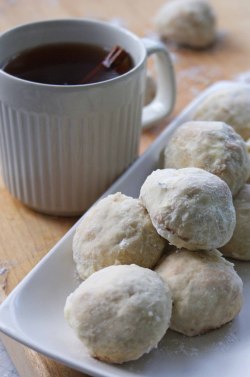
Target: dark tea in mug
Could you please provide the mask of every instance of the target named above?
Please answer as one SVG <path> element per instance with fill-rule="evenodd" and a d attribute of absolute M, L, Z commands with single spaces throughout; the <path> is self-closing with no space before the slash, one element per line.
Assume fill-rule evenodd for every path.
<path fill-rule="evenodd" d="M 109 50 L 99 46 L 80 43 L 58 43 L 43 45 L 22 51 L 11 58 L 2 68 L 5 72 L 19 78 L 29 81 L 46 84 L 59 85 L 78 85 L 84 83 L 84 79 L 103 61 L 108 54 Z M 87 83 L 99 82 L 109 80 L 119 76 L 127 72 L 133 68 L 133 62 L 130 55 L 126 52 L 126 58 L 121 64 L 112 66 L 108 69 L 101 69 L 95 74 L 91 78 Z"/>

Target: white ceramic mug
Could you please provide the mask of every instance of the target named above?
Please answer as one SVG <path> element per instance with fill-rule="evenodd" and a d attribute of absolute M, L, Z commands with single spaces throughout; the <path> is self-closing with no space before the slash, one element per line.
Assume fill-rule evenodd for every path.
<path fill-rule="evenodd" d="M 139 140 L 141 129 L 166 116 L 172 109 L 175 98 L 175 86 L 174 75 L 170 58 L 166 48 L 158 42 L 140 39 L 130 32 L 107 23 L 91 20 L 70 19 L 37 22 L 20 26 L 6 32 L 0 36 L 0 64 L 2 65 L 12 57 L 26 49 L 45 44 L 63 42 L 79 42 L 111 48 L 115 45 L 120 45 L 130 54 L 134 62 L 134 67 L 126 73 L 116 78 L 107 81 L 86 85 L 64 86 L 35 83 L 20 79 L 0 70 L 0 155 L 4 182 L 11 194 L 30 207 L 41 212 L 60 215 L 75 215 L 83 213 L 137 157 Z M 147 55 L 156 54 L 158 89 L 154 101 L 143 109 Z"/>

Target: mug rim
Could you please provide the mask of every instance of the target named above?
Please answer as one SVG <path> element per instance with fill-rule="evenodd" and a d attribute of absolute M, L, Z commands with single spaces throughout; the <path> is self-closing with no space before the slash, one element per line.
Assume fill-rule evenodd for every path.
<path fill-rule="evenodd" d="M 49 25 L 50 24 L 77 23 L 81 24 L 82 23 L 102 26 L 116 31 L 118 30 L 124 34 L 135 40 L 142 48 L 143 55 L 134 67 L 127 72 L 119 76 L 103 81 L 86 84 L 65 85 L 53 84 L 41 83 L 27 80 L 17 77 L 6 72 L 0 67 L 0 74 L 9 79 L 23 84 L 37 86 L 47 88 L 59 89 L 66 88 L 62 90 L 65 90 L 75 88 L 82 89 L 86 88 L 87 89 L 98 86 L 104 86 L 117 81 L 121 81 L 125 79 L 130 75 L 135 73 L 142 66 L 145 61 L 147 55 L 146 50 L 143 44 L 141 39 L 135 34 L 129 30 L 122 27 L 114 25 L 106 21 L 96 19 L 88 18 L 78 18 L 67 18 L 49 19 L 31 22 L 24 23 L 8 29 L 0 34 L 0 44 L 2 38 L 6 35 L 11 33 L 15 33 L 24 28 L 45 24 Z"/>

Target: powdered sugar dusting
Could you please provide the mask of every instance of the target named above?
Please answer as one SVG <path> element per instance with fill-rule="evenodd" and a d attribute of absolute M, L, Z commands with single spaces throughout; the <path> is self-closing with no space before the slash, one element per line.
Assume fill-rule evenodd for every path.
<path fill-rule="evenodd" d="M 159 34 L 154 31 L 150 30 L 151 31 L 146 31 L 145 36 L 146 38 L 159 42 L 161 41 L 161 38 Z"/>
<path fill-rule="evenodd" d="M 243 83 L 247 83 L 250 84 L 250 71 L 245 71 L 247 72 L 242 72 L 237 75 L 233 78 L 235 80 L 233 81 L 238 81 Z"/>
<path fill-rule="evenodd" d="M 186 90 L 192 94 L 192 98 L 198 96 L 203 89 L 203 88 L 208 86 L 213 83 L 217 80 L 221 73 L 221 69 L 216 66 L 212 67 L 208 67 L 204 65 L 197 65 L 179 71 L 177 75 L 177 84 L 179 83 L 185 82 L 185 86 Z"/>
<path fill-rule="evenodd" d="M 7 282 L 8 272 L 9 271 L 6 265 L 2 264 L 0 266 L 0 304 L 3 301 L 6 295 L 6 293 L 5 291 Z"/>
<path fill-rule="evenodd" d="M 215 78 L 219 75 L 220 71 L 221 70 L 217 67 L 209 68 L 209 71 L 206 66 L 202 66 L 198 65 L 200 66 L 193 66 L 189 68 L 182 70 L 178 73 L 178 78 L 179 80 L 183 80 L 185 78 L 190 79 L 194 82 L 196 82 L 200 84 L 204 84 L 206 85 L 210 84 L 211 80 Z"/>
<path fill-rule="evenodd" d="M 126 249 L 129 245 L 129 241 L 127 239 L 123 238 L 119 244 L 119 247 L 122 249 Z"/>
<path fill-rule="evenodd" d="M 8 271 L 6 267 L 0 267 L 0 275 L 3 275 Z"/>
<path fill-rule="evenodd" d="M 191 357 L 198 356 L 199 352 L 198 348 L 194 347 L 190 347 L 190 345 L 186 342 L 179 342 L 181 341 L 177 339 L 176 338 L 174 343 L 173 341 L 175 347 L 173 347 L 172 354 L 179 355 L 179 354 Z M 169 353 L 169 350 L 168 351 Z"/>
<path fill-rule="evenodd" d="M 74 284 L 75 282 L 76 286 L 79 286 L 83 281 L 80 277 L 76 269 L 74 272 Z"/>
<path fill-rule="evenodd" d="M 114 26 L 119 27 L 127 28 L 127 24 L 124 19 L 123 19 L 119 17 L 113 17 L 115 18 L 111 18 L 111 19 L 107 21 Z"/>
<path fill-rule="evenodd" d="M 4 347 L 0 341 L 0 376 L 3 377 L 18 377 L 18 374 L 15 368 L 7 354 L 7 353 Z"/>

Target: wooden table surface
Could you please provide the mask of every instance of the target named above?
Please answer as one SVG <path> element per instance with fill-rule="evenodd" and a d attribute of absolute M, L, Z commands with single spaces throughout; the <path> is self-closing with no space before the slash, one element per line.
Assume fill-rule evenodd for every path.
<path fill-rule="evenodd" d="M 211 84 L 219 80 L 246 80 L 250 82 L 250 0 L 229 1 L 225 0 L 212 0 L 211 2 L 217 15 L 218 21 L 218 41 L 212 48 L 201 51 L 193 51 L 188 49 L 169 46 L 172 56 L 176 74 L 177 84 L 177 100 L 174 112 L 171 116 L 152 129 L 144 132 L 141 138 L 140 153 L 143 152 L 174 116 L 180 112 L 198 93 Z M 43 215 L 30 210 L 9 195 L 0 178 L 0 300 L 12 290 L 75 222 L 77 218 L 62 218 Z M 41 1 L 23 0 L 0 0 L 0 32 L 22 23 L 44 19 L 78 17 L 88 17 L 102 19 L 120 23 L 140 36 L 151 36 L 154 32 L 153 17 L 164 1 L 160 0 L 125 0 L 121 1 L 109 0 L 45 0 Z M 81 373 L 71 370 L 32 351 L 3 336 L 3 341 L 17 368 L 20 376 L 25 377 L 70 377 L 83 376 Z"/>

